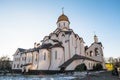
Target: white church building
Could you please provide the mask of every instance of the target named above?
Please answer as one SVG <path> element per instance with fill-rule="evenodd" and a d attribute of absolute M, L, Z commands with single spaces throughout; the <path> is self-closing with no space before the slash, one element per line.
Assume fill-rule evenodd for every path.
<path fill-rule="evenodd" d="M 94 65 L 95 66 L 98 62 L 99 63 L 104 67 L 103 51 L 103 47 L 101 42 L 98 41 L 98 38 L 95 34 L 94 37 L 94 41 L 89 47 L 85 45 L 85 43 L 82 37 L 81 37 L 77 34 L 71 29 L 70 28 L 70 22 L 67 16 L 63 13 L 58 17 L 57 24 L 57 28 L 47 36 L 45 36 L 41 42 L 41 44 L 39 43 L 34 43 L 34 48 L 27 49 L 19 48 L 18 48 L 13 56 L 13 62 L 12 67 L 13 71 L 24 72 L 33 72 L 31 71 L 42 72 L 40 73 L 45 72 L 68 71 L 74 71 L 77 66 L 81 64 L 85 64 L 87 68 L 87 70 L 92 70 Z"/>

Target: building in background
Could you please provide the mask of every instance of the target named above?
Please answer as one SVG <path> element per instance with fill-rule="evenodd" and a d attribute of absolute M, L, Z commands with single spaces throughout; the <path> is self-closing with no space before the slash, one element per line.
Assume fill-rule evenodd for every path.
<path fill-rule="evenodd" d="M 69 71 L 74 71 L 77 66 L 81 64 L 83 64 L 86 66 L 87 70 L 92 70 L 95 65 L 99 63 L 100 64 L 105 68 L 105 66 L 103 56 L 103 48 L 102 43 L 98 41 L 98 38 L 95 34 L 94 37 L 94 41 L 89 47 L 85 45 L 85 43 L 82 37 L 81 37 L 77 34 L 71 29 L 70 28 L 70 22 L 67 16 L 63 13 L 58 17 L 57 24 L 57 28 L 47 36 L 45 36 L 41 42 L 42 42 L 42 44 L 38 43 L 34 43 L 34 48 L 29 49 L 25 49 L 19 48 L 17 50 L 13 56 L 13 63 L 12 67 L 13 71 L 22 72 L 33 72 L 31 71 L 38 72 L 52 72 Z"/>

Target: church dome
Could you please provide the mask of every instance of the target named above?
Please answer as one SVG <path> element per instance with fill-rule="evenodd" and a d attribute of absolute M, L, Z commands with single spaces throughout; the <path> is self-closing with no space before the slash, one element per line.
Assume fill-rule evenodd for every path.
<path fill-rule="evenodd" d="M 68 21 L 69 23 L 69 20 L 67 16 L 63 14 L 62 15 L 58 17 L 58 21 L 56 22 L 63 21 Z"/>

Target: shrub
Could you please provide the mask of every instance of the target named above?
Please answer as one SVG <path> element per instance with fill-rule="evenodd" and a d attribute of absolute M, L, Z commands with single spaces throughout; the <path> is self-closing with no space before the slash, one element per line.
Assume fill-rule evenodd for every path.
<path fill-rule="evenodd" d="M 85 63 L 81 64 L 77 66 L 76 65 L 75 71 L 86 71 L 87 69 L 86 65 L 84 64 Z"/>
<path fill-rule="evenodd" d="M 98 71 L 103 69 L 103 66 L 99 63 L 97 63 L 96 66 L 94 64 L 93 69 L 94 71 Z"/>

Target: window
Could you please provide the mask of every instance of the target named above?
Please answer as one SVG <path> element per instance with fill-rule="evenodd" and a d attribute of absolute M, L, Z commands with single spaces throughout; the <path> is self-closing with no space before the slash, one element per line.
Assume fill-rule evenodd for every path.
<path fill-rule="evenodd" d="M 85 54 L 88 55 L 88 52 Z"/>
<path fill-rule="evenodd" d="M 92 62 L 91 64 L 91 68 L 93 66 Z"/>
<path fill-rule="evenodd" d="M 63 24 L 65 27 L 65 22 Z"/>
<path fill-rule="evenodd" d="M 17 68 L 19 68 L 19 64 L 17 64 Z"/>
<path fill-rule="evenodd" d="M 26 62 L 26 58 L 25 56 L 25 60 Z"/>
<path fill-rule="evenodd" d="M 44 60 L 46 60 L 46 53 L 44 53 Z"/>
<path fill-rule="evenodd" d="M 21 64 L 20 66 L 19 64 L 19 68 L 22 68 Z"/>
<path fill-rule="evenodd" d="M 65 35 L 63 34 L 61 35 L 65 37 Z"/>
<path fill-rule="evenodd" d="M 99 55 L 98 50 L 98 48 L 95 48 L 95 56 L 98 56 Z"/>
<path fill-rule="evenodd" d="M 89 64 L 89 69 L 90 67 L 90 62 Z"/>
<path fill-rule="evenodd" d="M 55 59 L 57 59 L 57 51 L 55 51 Z"/>
<path fill-rule="evenodd" d="M 103 53 L 100 55 L 103 56 Z"/>
<path fill-rule="evenodd" d="M 24 57 L 22 57 L 22 61 L 24 61 Z"/>
<path fill-rule="evenodd" d="M 59 26 L 60 28 L 60 24 L 59 22 Z"/>
<path fill-rule="evenodd" d="M 92 50 L 91 52 L 90 50 L 90 56 L 94 55 L 93 54 Z"/>
<path fill-rule="evenodd" d="M 16 67 L 15 63 L 14 65 L 14 69 Z"/>
<path fill-rule="evenodd" d="M 28 61 L 30 64 L 31 61 L 30 56 Z"/>
<path fill-rule="evenodd" d="M 19 52 L 18 51 L 16 55 L 18 55 Z"/>
<path fill-rule="evenodd" d="M 35 59 L 37 62 L 37 57 L 38 55 L 36 53 L 36 59 Z"/>

